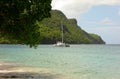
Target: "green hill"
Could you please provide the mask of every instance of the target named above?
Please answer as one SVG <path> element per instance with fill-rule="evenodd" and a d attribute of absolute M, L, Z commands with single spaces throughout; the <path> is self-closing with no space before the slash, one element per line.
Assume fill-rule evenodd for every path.
<path fill-rule="evenodd" d="M 67 19 L 67 18 L 61 11 L 57 10 L 52 10 L 51 13 L 51 18 L 47 18 L 42 21 L 43 22 L 38 22 L 38 24 L 40 27 L 40 31 L 43 36 L 43 40 L 42 38 L 41 43 L 45 44 L 49 44 L 54 43 L 57 41 L 61 41 L 61 23 L 62 23 L 64 30 L 64 40 L 66 43 L 75 44 L 102 44 L 106 43 L 101 39 L 101 37 L 95 34 L 89 34 L 80 28 L 77 24 L 77 23 L 76 19 Z"/>
<path fill-rule="evenodd" d="M 64 31 L 64 42 L 71 44 L 105 44 L 105 43 L 101 38 L 101 37 L 95 34 L 90 34 L 86 32 L 77 25 L 77 23 L 76 19 L 68 19 L 61 11 L 57 10 L 52 10 L 51 13 L 51 18 L 47 18 L 45 19 L 41 22 L 37 22 L 37 25 L 39 25 L 40 29 L 39 29 L 42 39 L 40 42 L 40 43 L 45 44 L 52 44 L 58 42 L 56 41 L 61 41 L 61 24 L 63 25 Z M 12 41 L 12 42 L 7 39 L 7 40 L 5 39 L 3 40 L 0 37 L 0 43 L 4 42 L 4 41 L 5 40 L 5 42 L 13 43 L 14 43 L 14 41 Z M 16 43 L 16 40 L 15 42 Z"/>

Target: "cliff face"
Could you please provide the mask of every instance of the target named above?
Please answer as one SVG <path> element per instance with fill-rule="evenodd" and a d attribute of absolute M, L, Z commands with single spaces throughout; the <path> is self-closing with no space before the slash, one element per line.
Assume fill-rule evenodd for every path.
<path fill-rule="evenodd" d="M 105 43 L 101 38 L 101 37 L 95 34 L 90 34 L 86 32 L 77 25 L 77 20 L 75 19 L 68 19 L 61 11 L 57 10 L 52 10 L 51 13 L 51 18 L 47 18 L 42 21 L 43 22 L 38 22 L 38 24 L 40 28 L 41 36 L 42 34 L 43 38 L 41 42 L 42 43 L 44 44 L 45 43 L 49 44 L 54 43 L 57 41 L 61 41 L 61 24 L 63 25 L 64 33 L 64 40 L 66 43 L 75 44 L 105 44 Z"/>
<path fill-rule="evenodd" d="M 62 24 L 64 31 L 63 29 L 64 33 L 64 42 L 71 44 L 105 44 L 105 43 L 101 38 L 101 37 L 95 34 L 90 34 L 86 32 L 77 25 L 77 20 L 75 19 L 68 19 L 61 11 L 57 10 L 52 10 L 51 13 L 51 18 L 47 18 L 45 19 L 41 22 L 38 21 L 36 24 L 40 27 L 39 30 L 39 31 L 41 35 L 42 40 L 40 40 L 40 43 L 45 44 L 52 44 L 58 42 L 56 41 L 61 41 L 61 26 Z M 12 40 L 12 41 L 1 36 L 0 37 L 0 43 L 18 43 L 17 40 Z"/>

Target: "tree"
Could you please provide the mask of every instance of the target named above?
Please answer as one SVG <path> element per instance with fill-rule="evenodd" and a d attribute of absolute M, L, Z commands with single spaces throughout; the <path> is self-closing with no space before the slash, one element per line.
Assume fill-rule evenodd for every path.
<path fill-rule="evenodd" d="M 51 0 L 0 0 L 0 35 L 4 36 L 5 37 L 10 39 L 14 39 L 19 41 L 19 43 L 21 43 L 26 44 L 31 46 L 29 47 L 35 46 L 40 43 L 41 36 L 39 32 L 39 27 L 36 23 L 37 20 L 41 21 L 45 18 L 50 17 L 51 4 Z"/>

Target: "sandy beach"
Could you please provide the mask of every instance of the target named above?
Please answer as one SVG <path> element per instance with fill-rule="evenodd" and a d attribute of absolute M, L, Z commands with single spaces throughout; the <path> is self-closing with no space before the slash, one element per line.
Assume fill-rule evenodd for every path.
<path fill-rule="evenodd" d="M 41 68 L 42 69 L 38 68 L 24 67 L 23 67 L 13 64 L 2 62 L 0 62 L 0 79 L 69 79 L 66 77 L 64 77 L 59 74 L 56 73 L 47 69 Z"/>

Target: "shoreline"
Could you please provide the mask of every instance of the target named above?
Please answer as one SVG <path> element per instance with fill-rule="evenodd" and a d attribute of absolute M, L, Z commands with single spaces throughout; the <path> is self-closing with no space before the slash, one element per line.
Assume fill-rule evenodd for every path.
<path fill-rule="evenodd" d="M 0 62 L 0 79 L 14 79 L 12 78 L 17 79 L 70 79 L 60 74 L 54 72 L 50 70 L 42 68 L 36 68 L 28 67 L 24 67 L 14 64 L 12 64 L 4 62 Z"/>

